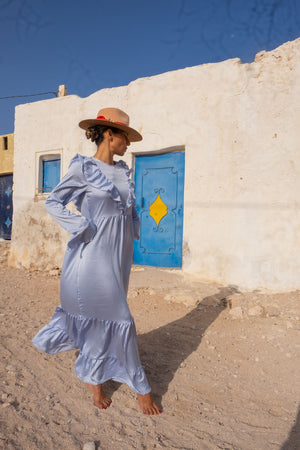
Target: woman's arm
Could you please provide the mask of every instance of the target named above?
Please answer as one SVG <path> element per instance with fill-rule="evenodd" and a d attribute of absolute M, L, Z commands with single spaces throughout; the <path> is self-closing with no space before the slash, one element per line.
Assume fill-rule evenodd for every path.
<path fill-rule="evenodd" d="M 66 205 L 84 193 L 88 186 L 82 170 L 82 165 L 80 161 L 75 159 L 76 157 L 72 161 L 68 171 L 59 184 L 55 187 L 46 200 L 45 207 L 47 211 L 61 226 L 74 235 L 74 237 L 80 237 L 83 242 L 89 242 L 94 237 L 96 230 L 95 224 L 89 219 L 83 216 L 72 213 L 66 208 Z"/>
<path fill-rule="evenodd" d="M 133 203 L 132 207 L 132 211 L 133 225 L 134 235 L 134 239 L 138 240 L 140 237 L 139 233 L 140 229 L 140 220 L 135 206 Z"/>

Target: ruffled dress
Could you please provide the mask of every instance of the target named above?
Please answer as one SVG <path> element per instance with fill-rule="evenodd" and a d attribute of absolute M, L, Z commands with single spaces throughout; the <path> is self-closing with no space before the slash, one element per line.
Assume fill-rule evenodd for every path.
<path fill-rule="evenodd" d="M 75 373 L 82 381 L 96 385 L 111 379 L 121 383 L 126 383 L 131 389 L 140 394 L 146 394 L 151 390 L 139 358 L 135 325 L 127 304 L 127 293 L 133 253 L 133 238 L 138 239 L 140 222 L 134 204 L 134 185 L 130 178 L 130 172 L 125 162 L 119 161 L 108 169 L 115 171 L 115 175 L 105 169 L 106 164 L 93 157 L 85 157 L 78 154 L 71 161 L 68 172 L 46 200 L 46 209 L 59 224 L 72 234 L 67 246 L 62 268 L 60 297 L 62 303 L 56 310 L 51 320 L 34 338 L 32 342 L 39 349 L 47 353 L 55 353 L 75 349 L 80 350 L 75 366 Z M 71 213 L 65 206 L 72 201 L 81 215 Z M 122 196 L 112 180 L 122 180 L 119 184 L 123 189 Z"/>

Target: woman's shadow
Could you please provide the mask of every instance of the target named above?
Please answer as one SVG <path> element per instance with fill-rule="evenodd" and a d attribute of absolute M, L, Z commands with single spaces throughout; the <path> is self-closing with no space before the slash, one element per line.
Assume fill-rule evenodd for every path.
<path fill-rule="evenodd" d="M 191 353 L 197 349 L 207 328 L 214 322 L 222 311 L 226 308 L 227 302 L 227 297 L 238 291 L 231 287 L 221 287 L 216 294 L 206 297 L 199 302 L 196 307 L 184 316 L 176 320 L 142 335 L 138 335 L 138 340 L 141 360 L 151 386 L 156 401 L 160 407 L 163 395 L 168 391 L 169 385 L 181 364 L 186 360 Z M 118 389 L 119 384 L 114 382 L 108 382 L 108 388 L 109 394 L 112 395 L 114 391 Z"/>
<path fill-rule="evenodd" d="M 300 405 L 299 407 L 296 419 L 295 418 L 295 423 L 290 432 L 289 436 L 282 446 L 280 450 L 299 450 L 300 448 Z"/>

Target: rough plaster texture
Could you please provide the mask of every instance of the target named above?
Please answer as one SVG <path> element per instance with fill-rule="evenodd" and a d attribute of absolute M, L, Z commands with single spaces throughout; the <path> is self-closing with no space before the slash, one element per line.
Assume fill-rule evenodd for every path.
<path fill-rule="evenodd" d="M 66 236 L 44 212 L 44 194 L 37 194 L 37 152 L 60 152 L 62 156 L 62 173 L 66 171 L 70 159 L 77 152 L 87 155 L 93 155 L 94 145 L 88 142 L 77 124 L 81 119 L 95 116 L 100 107 L 116 106 L 128 112 L 131 118 L 131 124 L 143 134 L 144 140 L 129 147 L 126 159 L 131 164 L 135 153 L 160 151 L 176 146 L 183 146 L 186 152 L 183 254 L 183 271 L 191 276 L 240 286 L 244 289 L 264 288 L 280 291 L 300 288 L 300 214 L 299 210 L 300 172 L 299 132 L 300 106 L 300 39 L 287 43 L 271 52 L 260 52 L 252 64 L 242 64 L 238 58 L 219 63 L 203 65 L 136 80 L 127 86 L 101 90 L 84 99 L 74 96 L 70 96 L 23 105 L 16 107 L 15 152 L 15 172 L 13 241 L 10 264 L 47 270 L 61 265 Z"/>
<path fill-rule="evenodd" d="M 14 149 L 14 134 L 9 134 L 5 135 L 1 135 L 0 138 L 0 175 L 9 174 L 13 172 Z M 5 149 L 4 141 L 5 137 L 7 140 L 7 148 Z"/>

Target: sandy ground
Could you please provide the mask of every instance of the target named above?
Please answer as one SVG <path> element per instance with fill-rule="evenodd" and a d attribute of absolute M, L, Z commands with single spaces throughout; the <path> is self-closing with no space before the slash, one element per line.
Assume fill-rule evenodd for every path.
<path fill-rule="evenodd" d="M 104 411 L 93 407 L 90 394 L 73 372 L 77 351 L 51 355 L 42 354 L 32 346 L 31 339 L 40 328 L 49 321 L 59 301 L 59 276 L 8 268 L 5 259 L 6 242 L 0 244 L 1 306 L 1 394 L 0 398 L 1 426 L 0 449 L 82 449 L 87 442 L 94 442 L 96 449 L 229 449 L 300 449 L 300 422 L 299 401 L 300 385 L 299 368 L 300 292 L 268 295 L 259 292 L 235 293 L 234 287 L 185 280 L 178 272 L 149 268 L 133 267 L 128 301 L 138 329 L 141 358 L 153 389 L 154 397 L 164 412 L 159 416 L 145 416 L 139 411 L 135 395 L 127 386 L 112 382 L 106 383 L 106 389 L 112 397 L 112 406 Z"/>

